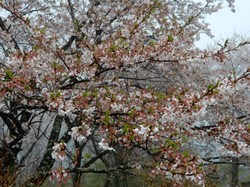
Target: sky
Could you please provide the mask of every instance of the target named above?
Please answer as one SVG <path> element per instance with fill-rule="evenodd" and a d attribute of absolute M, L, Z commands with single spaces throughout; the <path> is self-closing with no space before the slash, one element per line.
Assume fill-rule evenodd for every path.
<path fill-rule="evenodd" d="M 197 42 L 197 46 L 203 48 L 204 48 L 210 44 L 214 43 L 214 39 L 216 41 L 220 41 L 220 40 L 229 38 L 235 33 L 244 35 L 250 37 L 250 0 L 235 0 L 235 8 L 236 12 L 234 13 L 227 7 L 214 14 L 210 15 L 207 16 L 207 20 L 210 24 L 210 26 L 212 33 L 215 37 L 212 40 L 206 36 L 202 36 L 200 41 Z"/>

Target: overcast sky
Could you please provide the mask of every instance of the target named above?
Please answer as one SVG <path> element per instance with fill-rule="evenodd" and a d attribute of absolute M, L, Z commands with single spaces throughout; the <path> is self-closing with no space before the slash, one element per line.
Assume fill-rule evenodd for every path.
<path fill-rule="evenodd" d="M 208 15 L 207 20 L 211 25 L 210 26 L 212 32 L 215 37 L 212 39 L 218 40 L 230 38 L 234 33 L 242 34 L 250 37 L 250 0 L 235 0 L 235 7 L 236 11 L 234 14 L 229 8 L 225 8 L 219 11 L 219 12 L 212 15 Z M 213 43 L 211 39 L 207 37 L 203 36 L 202 36 L 201 40 L 197 43 L 198 46 L 204 48 L 209 44 Z"/>

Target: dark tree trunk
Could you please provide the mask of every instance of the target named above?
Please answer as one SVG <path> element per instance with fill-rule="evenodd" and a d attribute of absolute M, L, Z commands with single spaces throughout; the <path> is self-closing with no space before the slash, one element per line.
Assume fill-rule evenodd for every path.
<path fill-rule="evenodd" d="M 24 185 L 22 185 L 26 187 L 29 186 L 41 186 L 49 175 L 49 172 L 52 167 L 54 163 L 54 161 L 51 157 L 51 153 L 53 152 L 52 147 L 54 146 L 54 142 L 58 141 L 59 136 L 62 124 L 63 119 L 61 116 L 57 115 L 54 122 L 50 137 L 48 142 L 47 147 L 45 154 L 36 171 L 36 173 L 33 177 L 26 181 Z"/>
<path fill-rule="evenodd" d="M 238 169 L 239 164 L 237 163 L 239 163 L 239 159 L 235 157 L 235 158 L 232 159 L 233 163 L 232 164 L 231 181 L 231 187 L 235 187 L 238 185 L 238 181 L 239 167 Z"/>
<path fill-rule="evenodd" d="M 110 187 L 111 177 L 110 173 L 107 173 L 106 179 L 105 180 L 104 187 Z"/>

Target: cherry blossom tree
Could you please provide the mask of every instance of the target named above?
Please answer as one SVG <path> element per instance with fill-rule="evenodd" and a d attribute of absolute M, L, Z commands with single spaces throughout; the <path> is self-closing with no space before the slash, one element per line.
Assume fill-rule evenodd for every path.
<path fill-rule="evenodd" d="M 1 50 L 0 91 L 1 105 L 0 116 L 3 121 L 3 133 L 1 153 L 8 152 L 16 162 L 16 167 L 22 169 L 25 158 L 42 139 L 46 138 L 46 149 L 36 167 L 36 172 L 22 183 L 26 186 L 42 185 L 46 178 L 60 182 L 72 181 L 74 186 L 80 186 L 81 178 L 84 173 L 106 173 L 107 177 L 104 186 L 110 186 L 112 177 L 122 175 L 125 182 L 128 175 L 136 175 L 142 177 L 138 171 L 147 171 L 149 178 L 163 177 L 172 184 L 181 185 L 185 179 L 202 186 L 206 175 L 203 157 L 190 151 L 186 143 L 193 141 L 199 142 L 209 137 L 221 144 L 220 149 L 235 156 L 249 156 L 249 126 L 236 118 L 223 112 L 220 107 L 238 92 L 249 89 L 249 68 L 236 76 L 231 74 L 220 77 L 214 82 L 196 71 L 206 59 L 213 59 L 218 63 L 223 63 L 228 51 L 223 47 L 215 52 L 204 52 L 195 48 L 194 43 L 202 32 L 211 35 L 204 16 L 217 11 L 224 5 L 218 0 L 209 0 L 201 2 L 187 0 L 181 1 L 170 0 L 166 1 L 156 0 L 141 1 L 137 0 L 132 1 L 128 0 L 114 1 L 108 0 L 98 1 L 94 0 L 88 1 L 65 0 L 60 2 L 51 0 L 41 1 L 0 1 L 0 10 L 5 12 L 5 16 L 1 15 L 0 24 L 0 44 Z M 210 107 L 220 111 L 212 117 L 216 119 L 213 125 L 196 124 L 205 118 Z M 25 142 L 31 133 L 35 141 L 24 151 Z M 103 164 L 102 169 L 94 166 L 99 160 Z M 233 1 L 227 0 L 228 5 L 233 9 Z M 249 101 L 244 104 L 249 107 Z"/>
<path fill-rule="evenodd" d="M 239 77 L 244 76 L 245 72 L 249 71 L 248 53 L 249 49 L 249 38 L 243 35 L 235 34 L 232 38 L 226 39 L 223 42 L 219 41 L 215 42 L 215 45 L 209 47 L 208 51 L 215 51 L 215 59 L 207 59 L 205 64 L 211 67 L 210 72 L 208 76 L 211 82 L 216 82 L 216 80 L 220 79 L 229 75 L 230 73 L 232 79 L 236 79 Z M 223 118 L 227 118 L 228 124 L 236 124 L 246 126 L 249 124 L 249 88 L 242 86 L 244 87 L 238 88 L 236 92 L 232 93 L 225 97 L 212 107 L 209 108 L 206 118 L 207 126 L 212 126 L 218 122 L 223 115 Z M 249 164 L 249 157 L 243 156 L 238 157 L 226 151 L 215 152 L 213 147 L 220 146 L 226 142 L 222 140 L 219 144 L 215 144 L 214 139 L 209 139 L 209 143 L 203 144 L 207 147 L 210 142 L 212 150 L 207 148 L 206 157 L 206 161 L 213 165 L 216 164 L 232 164 L 231 182 L 231 186 L 236 186 L 239 181 L 239 172 L 238 167 L 241 165 L 245 166 Z M 225 54 L 226 52 L 225 58 L 222 63 L 217 63 L 218 55 L 222 50 Z M 240 129 L 240 127 L 231 126 L 237 129 L 236 131 Z M 229 139 L 231 139 L 231 135 L 229 135 Z"/>

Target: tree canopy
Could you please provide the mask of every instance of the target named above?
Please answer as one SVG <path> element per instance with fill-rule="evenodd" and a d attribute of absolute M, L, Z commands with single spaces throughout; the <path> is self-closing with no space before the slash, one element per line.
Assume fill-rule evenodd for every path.
<path fill-rule="evenodd" d="M 240 158 L 249 156 L 250 126 L 245 120 L 249 106 L 249 80 L 250 70 L 246 66 L 240 73 L 230 72 L 221 76 L 204 76 L 219 65 L 227 62 L 229 53 L 248 43 L 240 43 L 232 48 L 227 41 L 216 51 L 201 51 L 194 46 L 201 33 L 211 35 L 205 16 L 220 10 L 224 4 L 219 0 L 196 1 L 186 0 L 179 1 L 171 0 L 122 0 L 118 1 L 108 0 L 65 0 L 61 1 L 49 0 L 39 0 L 7 1 L 1 0 L 0 5 L 0 28 L 1 67 L 0 72 L 0 97 L 1 101 L 0 116 L 3 121 L 3 130 L 1 140 L 1 154 L 8 152 L 14 159 L 18 169 L 24 167 L 25 159 L 42 137 L 46 137 L 46 150 L 36 166 L 35 172 L 22 183 L 27 186 L 42 185 L 47 177 L 58 182 L 73 181 L 74 186 L 79 186 L 84 173 L 107 173 L 106 187 L 111 183 L 110 175 L 119 173 L 140 176 L 139 170 L 146 170 L 149 178 L 164 177 L 172 184 L 181 184 L 186 179 L 202 186 L 208 173 L 203 165 L 210 160 L 205 156 L 192 151 L 188 145 L 192 142 L 201 142 L 210 138 L 218 144 L 218 149 L 226 155 Z M 234 115 L 234 108 L 240 102 L 242 114 Z M 36 134 L 28 145 L 24 143 L 31 134 Z M 95 167 L 96 161 L 101 161 L 104 167 Z M 233 1 L 227 0 L 227 4 L 233 9 Z M 206 61 L 213 62 L 213 66 L 207 66 Z M 203 121 L 210 121 L 209 125 Z"/>

